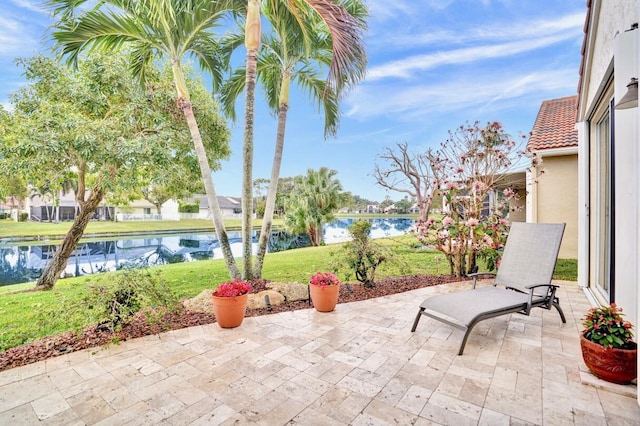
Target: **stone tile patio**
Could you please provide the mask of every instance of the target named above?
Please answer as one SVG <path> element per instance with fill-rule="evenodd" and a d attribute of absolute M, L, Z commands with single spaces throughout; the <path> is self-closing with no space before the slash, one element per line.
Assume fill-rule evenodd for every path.
<path fill-rule="evenodd" d="M 321 314 L 312 309 L 246 319 L 241 327 L 227 331 L 213 325 L 195 327 L 128 341 L 118 345 L 78 352 L 0 373 L 0 425 L 50 424 L 55 425 L 148 425 L 287 424 L 316 425 L 430 425 L 572 425 L 640 425 L 640 408 L 636 401 L 636 385 L 610 385 L 591 376 L 582 362 L 578 338 L 580 318 L 589 306 L 587 300 L 575 283 L 563 282 L 559 295 L 569 323 L 563 325 L 556 312 L 537 309 L 531 318 L 515 314 L 483 322 L 471 334 L 463 356 L 455 355 L 463 333 L 424 317 L 414 334 L 409 331 L 420 301 L 432 294 L 461 290 L 469 284 L 460 283 L 438 286 L 356 303 L 338 305 L 336 312 Z"/>

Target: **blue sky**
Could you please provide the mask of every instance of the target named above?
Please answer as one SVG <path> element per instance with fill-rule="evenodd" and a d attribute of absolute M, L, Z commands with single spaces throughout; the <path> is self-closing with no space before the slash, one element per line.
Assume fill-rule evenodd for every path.
<path fill-rule="evenodd" d="M 314 105 L 300 93 L 292 93 L 281 176 L 292 176 L 325 166 L 336 170 L 343 189 L 369 199 L 382 201 L 388 194 L 393 201 L 402 198 L 401 194 L 384 190 L 376 185 L 371 173 L 382 149 L 405 141 L 416 151 L 436 146 L 447 138 L 447 131 L 469 121 L 501 121 L 510 135 L 529 134 L 542 101 L 576 94 L 586 6 L 584 0 L 366 0 L 371 15 L 366 40 L 369 63 L 366 80 L 348 94 L 342 105 L 341 127 L 336 138 L 323 139 L 323 117 L 318 114 Z M 13 59 L 47 51 L 43 43 L 50 18 L 39 9 L 40 0 L 3 0 L 0 5 L 0 103 L 8 108 L 8 95 L 25 83 Z M 259 101 L 256 111 L 254 178 L 269 177 L 277 122 Z M 238 110 L 239 122 L 232 126 L 232 158 L 222 163 L 222 170 L 213 174 L 218 195 L 239 196 L 241 183 L 242 110 Z"/>

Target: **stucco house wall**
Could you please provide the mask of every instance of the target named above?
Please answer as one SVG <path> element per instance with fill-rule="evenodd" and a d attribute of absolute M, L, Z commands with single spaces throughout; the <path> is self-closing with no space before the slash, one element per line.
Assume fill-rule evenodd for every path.
<path fill-rule="evenodd" d="M 592 0 L 587 3 L 589 11 L 583 46 L 583 60 L 580 71 L 578 118 L 579 156 L 579 282 L 594 299 L 593 303 L 606 303 L 613 300 L 624 309 L 627 319 L 638 328 L 640 316 L 640 197 L 640 139 L 638 129 L 640 118 L 640 108 L 618 109 L 614 107 L 627 91 L 626 86 L 632 77 L 639 77 L 639 38 L 640 5 L 638 0 Z M 609 293 L 601 291 L 598 282 L 604 279 L 611 283 Z"/>
<path fill-rule="evenodd" d="M 576 153 L 575 155 L 544 157 L 543 164 L 545 172 L 537 185 L 537 222 L 556 223 L 566 222 L 565 231 L 558 258 L 567 259 L 577 259 L 578 255 L 578 158 Z"/>
<path fill-rule="evenodd" d="M 559 254 L 560 259 L 578 259 L 578 133 L 576 129 L 576 119 L 578 95 L 564 97 L 543 101 L 541 105 L 529 138 L 528 147 L 542 159 L 542 164 L 535 167 L 532 174 L 528 174 L 529 191 L 527 195 L 527 221 L 543 223 L 566 223 L 565 231 Z"/>

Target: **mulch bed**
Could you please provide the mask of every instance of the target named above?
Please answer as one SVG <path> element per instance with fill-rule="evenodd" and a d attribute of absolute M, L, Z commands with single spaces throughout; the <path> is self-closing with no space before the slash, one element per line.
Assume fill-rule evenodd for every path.
<path fill-rule="evenodd" d="M 81 333 L 70 332 L 45 338 L 23 346 L 13 348 L 0 353 L 0 371 L 32 363 L 71 352 L 112 343 L 159 333 L 165 331 L 206 324 L 215 323 L 215 315 L 204 313 L 197 313 L 183 310 L 177 314 L 168 314 L 158 323 L 149 323 L 142 317 L 136 318 L 117 332 L 113 332 L 94 326 L 88 327 Z M 435 285 L 458 281 L 462 278 L 451 276 L 412 275 L 377 280 L 375 287 L 368 289 L 359 284 L 352 284 L 341 287 L 338 304 L 369 299 Z M 274 306 L 269 309 L 264 308 L 247 310 L 245 317 L 250 317 L 280 312 L 312 308 L 307 301 L 297 301 Z M 265 284 L 269 281 L 263 280 L 255 280 L 251 282 L 253 288 L 252 292 L 258 292 L 266 289 Z"/>

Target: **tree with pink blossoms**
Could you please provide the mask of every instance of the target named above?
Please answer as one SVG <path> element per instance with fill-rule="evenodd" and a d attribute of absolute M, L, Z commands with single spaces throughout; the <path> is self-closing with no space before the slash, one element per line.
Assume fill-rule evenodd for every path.
<path fill-rule="evenodd" d="M 439 196 L 443 197 L 443 219 L 438 221 L 431 217 L 418 220 L 416 226 L 417 238 L 424 244 L 430 244 L 443 253 L 449 263 L 452 275 L 465 276 L 478 270 L 477 259 L 482 257 L 490 271 L 499 265 L 500 251 L 506 240 L 509 224 L 507 217 L 510 210 L 510 202 L 520 196 L 516 190 L 508 185 L 509 172 L 523 163 L 523 157 L 530 157 L 526 165 L 540 166 L 540 160 L 530 152 L 521 149 L 526 138 L 516 143 L 505 131 L 500 122 L 490 122 L 483 128 L 476 122 L 459 126 L 456 130 L 449 132 L 449 137 L 432 157 L 436 159 L 439 167 L 444 167 L 442 175 L 434 184 Z"/>

